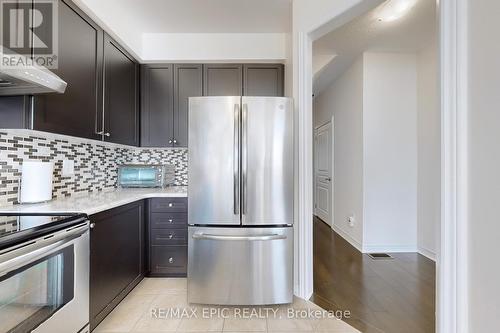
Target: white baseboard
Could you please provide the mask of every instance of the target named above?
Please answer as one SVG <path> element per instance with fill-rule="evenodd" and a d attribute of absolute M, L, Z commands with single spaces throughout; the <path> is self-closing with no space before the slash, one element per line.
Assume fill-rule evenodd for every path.
<path fill-rule="evenodd" d="M 436 253 L 427 249 L 422 247 L 418 247 L 418 253 L 422 255 L 435 262 L 436 262 Z"/>
<path fill-rule="evenodd" d="M 331 226 L 334 231 L 343 238 L 354 247 L 359 251 L 362 252 L 362 247 L 361 243 L 356 240 L 347 233 L 343 231 L 340 227 L 334 224 L 331 225 L 333 226 Z"/>
<path fill-rule="evenodd" d="M 333 224 L 332 229 L 340 236 L 362 253 L 418 253 L 428 258 L 433 261 L 436 261 L 436 254 L 432 251 L 429 250 L 422 247 L 418 247 L 415 245 L 403 246 L 399 245 L 395 246 L 379 245 L 363 245 L 343 230 L 337 225 Z"/>

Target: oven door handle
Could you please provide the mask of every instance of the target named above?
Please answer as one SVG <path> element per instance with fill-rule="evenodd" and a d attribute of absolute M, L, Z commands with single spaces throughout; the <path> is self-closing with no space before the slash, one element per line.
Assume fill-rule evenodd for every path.
<path fill-rule="evenodd" d="M 41 258 L 46 255 L 63 246 L 84 234 L 88 229 L 88 223 L 83 226 L 70 228 L 45 237 L 40 240 L 17 249 L 4 254 L 0 256 L 0 277 L 1 277 L 30 263 Z"/>

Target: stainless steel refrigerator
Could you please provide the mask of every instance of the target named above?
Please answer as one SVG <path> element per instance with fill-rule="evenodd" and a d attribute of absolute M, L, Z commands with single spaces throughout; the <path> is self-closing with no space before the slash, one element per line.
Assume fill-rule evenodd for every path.
<path fill-rule="evenodd" d="M 189 99 L 188 200 L 188 219 L 189 227 L 188 250 L 188 299 L 189 303 L 236 305 L 255 305 L 291 303 L 293 295 L 293 210 L 294 191 L 293 168 L 293 112 L 291 99 L 279 97 L 197 97 Z"/>

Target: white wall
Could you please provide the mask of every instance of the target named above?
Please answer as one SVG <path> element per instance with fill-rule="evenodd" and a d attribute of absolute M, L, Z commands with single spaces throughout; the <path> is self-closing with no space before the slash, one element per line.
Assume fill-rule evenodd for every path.
<path fill-rule="evenodd" d="M 417 117 L 416 58 L 415 54 L 386 53 L 364 53 L 363 131 L 364 195 L 364 223 L 363 248 L 365 252 L 388 251 L 416 251 L 417 237 Z"/>
<path fill-rule="evenodd" d="M 245 61 L 268 61 L 283 62 L 287 57 L 289 53 L 287 49 L 287 39 L 289 38 L 286 33 L 143 33 L 142 55 L 144 62 L 167 61 L 197 61 L 202 62 L 219 61 L 225 61 L 229 62 L 234 61 L 240 62 Z"/>
<path fill-rule="evenodd" d="M 417 56 L 417 76 L 418 136 L 418 204 L 417 222 L 418 232 L 418 246 L 419 252 L 431 258 L 436 258 L 440 227 L 440 195 L 441 149 L 440 124 L 441 126 L 440 113 L 439 73 L 437 41 L 433 39 L 425 49 L 421 50 Z"/>
<path fill-rule="evenodd" d="M 334 188 L 334 228 L 360 250 L 363 242 L 363 57 L 360 57 L 346 72 L 321 94 L 314 99 L 314 110 L 313 114 L 315 127 L 319 126 L 331 120 L 333 114 L 335 115 L 334 124 L 334 153 L 335 151 L 333 180 Z M 356 218 L 354 228 L 348 225 L 347 218 L 352 215 Z"/>
<path fill-rule="evenodd" d="M 467 0 L 468 26 L 468 75 L 467 79 L 468 117 L 468 209 L 468 285 L 469 333 L 498 332 L 500 325 L 500 266 L 497 255 L 500 250 L 500 115 L 499 107 L 500 103 L 500 40 L 495 36 L 500 29 L 500 1 L 487 1 Z"/>
<path fill-rule="evenodd" d="M 356 247 L 364 252 L 383 251 L 416 251 L 417 247 L 417 58 L 415 54 L 381 53 L 366 53 L 323 92 L 314 99 L 314 125 L 318 126 L 330 120 L 333 114 L 334 118 L 334 228 Z M 347 218 L 352 215 L 356 218 L 354 227 L 349 226 Z"/>

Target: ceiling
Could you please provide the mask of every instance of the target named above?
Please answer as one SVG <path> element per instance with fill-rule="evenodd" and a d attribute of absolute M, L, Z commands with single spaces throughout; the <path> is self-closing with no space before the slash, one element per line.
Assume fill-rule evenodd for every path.
<path fill-rule="evenodd" d="M 368 51 L 385 52 L 417 52 L 432 43 L 436 41 L 437 28 L 436 5 L 436 0 L 418 0 L 416 4 L 404 17 L 392 22 L 381 22 L 377 20 L 377 13 L 380 6 L 358 17 L 314 42 L 313 47 L 313 65 L 315 72 L 313 93 L 319 94 L 338 77 L 363 53 Z"/>
<path fill-rule="evenodd" d="M 98 15 L 103 14 L 107 16 L 111 14 L 127 18 L 127 23 L 142 33 L 246 33 L 275 32 L 289 32 L 291 25 L 292 0 L 162 0 L 81 0 L 87 7 Z"/>

